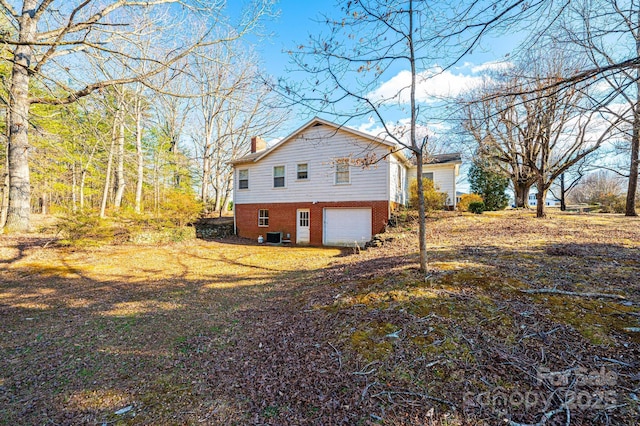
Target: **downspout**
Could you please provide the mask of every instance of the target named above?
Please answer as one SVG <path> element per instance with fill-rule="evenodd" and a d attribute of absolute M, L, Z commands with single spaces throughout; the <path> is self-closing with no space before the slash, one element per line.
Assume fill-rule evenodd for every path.
<path fill-rule="evenodd" d="M 233 184 L 233 223 L 234 235 L 238 236 L 237 235 L 236 214 L 236 201 L 235 197 L 236 193 L 237 173 L 234 165 Z"/>
<path fill-rule="evenodd" d="M 386 174 L 386 194 L 387 204 L 388 208 L 387 217 L 387 226 L 391 217 L 391 184 L 392 186 L 391 177 L 391 169 L 393 161 L 392 156 L 393 156 L 392 149 L 389 159 L 387 163 Z"/>
<path fill-rule="evenodd" d="M 457 203 L 457 196 L 456 179 L 457 175 L 456 170 L 458 169 L 459 165 L 456 164 L 453 169 L 453 211 L 457 210 L 456 209 Z"/>

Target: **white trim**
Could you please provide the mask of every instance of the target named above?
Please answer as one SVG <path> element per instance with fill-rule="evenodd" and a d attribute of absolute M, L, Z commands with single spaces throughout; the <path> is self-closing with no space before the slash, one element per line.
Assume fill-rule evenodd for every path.
<path fill-rule="evenodd" d="M 340 163 L 336 162 L 335 164 L 334 179 L 334 185 L 347 185 L 351 184 L 351 166 L 348 162 L 344 163 L 344 162 Z M 347 169 L 346 171 L 348 174 L 348 181 L 346 182 L 338 182 L 338 166 L 343 166 L 341 165 L 346 165 Z M 344 173 L 344 171 L 343 171 L 339 173 Z"/>
<path fill-rule="evenodd" d="M 237 178 L 237 183 L 238 181 L 237 188 L 240 191 L 247 191 L 249 190 L 251 186 L 250 181 L 250 169 L 248 168 L 244 168 L 242 169 L 238 169 Z M 241 171 L 243 171 L 246 170 L 247 172 L 247 188 L 240 188 L 240 178 L 239 176 Z"/>
<path fill-rule="evenodd" d="M 269 226 L 269 210 L 268 208 L 264 208 L 262 209 L 258 209 L 258 219 L 257 217 L 258 223 L 258 227 L 263 228 L 268 228 Z M 267 213 L 266 218 L 267 222 L 267 224 L 266 225 L 262 225 L 260 224 L 260 220 L 265 218 L 265 217 L 261 217 L 260 214 L 261 211 L 266 211 Z"/>
<path fill-rule="evenodd" d="M 304 182 L 309 181 L 309 164 L 308 160 L 303 162 L 296 162 L 295 177 L 295 181 L 298 182 Z M 298 175 L 299 172 L 298 167 L 303 164 L 307 166 L 306 174 L 307 172 L 307 177 L 303 179 L 299 179 Z"/>
<path fill-rule="evenodd" d="M 272 168 L 272 188 L 275 189 L 283 189 L 287 188 L 287 168 L 286 164 L 282 164 L 280 165 L 274 165 Z M 275 177 L 276 179 L 275 173 L 275 169 L 279 167 L 281 167 L 284 169 L 282 178 L 283 178 L 284 184 L 285 185 L 276 187 L 275 184 Z"/>
<path fill-rule="evenodd" d="M 309 244 L 311 235 L 310 232 L 311 217 L 310 214 L 310 208 L 301 208 L 296 210 L 296 244 Z M 307 212 L 307 224 L 306 228 L 308 233 L 306 240 L 300 240 L 300 212 Z"/>

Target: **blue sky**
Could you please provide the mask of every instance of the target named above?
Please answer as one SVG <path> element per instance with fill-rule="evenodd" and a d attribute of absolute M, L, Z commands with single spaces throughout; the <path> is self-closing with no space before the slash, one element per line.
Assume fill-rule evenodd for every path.
<path fill-rule="evenodd" d="M 321 20 L 322 14 L 340 18 L 342 12 L 334 0 L 309 1 L 299 0 L 281 0 L 276 4 L 277 16 L 264 20 L 262 32 L 267 35 L 263 38 L 253 38 L 252 42 L 256 44 L 255 49 L 262 59 L 265 70 L 274 77 L 298 78 L 296 73 L 290 72 L 293 67 L 286 51 L 306 42 L 310 34 L 317 34 L 326 30 L 326 25 Z M 512 34 L 508 37 L 485 40 L 481 49 L 466 57 L 455 67 L 434 79 L 427 79 L 422 88 L 422 100 L 428 103 L 429 95 L 459 94 L 469 87 L 477 85 L 486 69 L 496 60 L 503 60 L 516 47 L 520 38 Z M 391 92 L 403 84 L 403 74 L 406 78 L 406 70 L 396 69 L 393 75 L 386 75 L 379 88 L 380 93 Z M 309 118 L 303 114 L 294 114 L 287 126 L 283 127 L 287 131 L 297 128 Z M 375 128 L 364 119 L 359 122 L 350 122 L 349 125 L 364 131 L 375 132 Z M 402 112 L 398 110 L 389 114 L 391 120 L 397 121 L 403 118 Z M 426 74 L 437 74 L 439 64 L 433 63 L 431 69 L 423 70 Z M 433 129 L 442 128 L 441 123 L 434 123 Z M 238 9 L 238 2 L 231 5 L 232 9 Z M 286 134 L 272 136 L 283 138 Z M 331 119 L 330 115 L 323 118 Z"/>
<path fill-rule="evenodd" d="M 276 16 L 263 20 L 261 31 L 263 37 L 252 36 L 249 40 L 260 57 L 265 71 L 274 78 L 285 77 L 291 81 L 303 77 L 302 73 L 291 72 L 294 67 L 287 51 L 307 42 L 310 34 L 317 35 L 328 30 L 321 16 L 325 15 L 336 18 L 342 18 L 344 13 L 336 0 L 280 0 L 275 4 Z M 450 111 L 442 109 L 434 99 L 439 96 L 461 96 L 466 91 L 478 86 L 486 76 L 487 70 L 495 66 L 495 61 L 508 61 L 510 55 L 522 39 L 519 35 L 511 33 L 506 37 L 484 39 L 481 46 L 450 69 L 443 73 L 439 67 L 451 62 L 452 58 L 441 58 L 442 63 L 427 64 L 425 69 L 420 70 L 424 79 L 418 88 L 418 99 L 423 102 L 422 111 L 429 111 L 440 117 L 450 115 Z M 430 151 L 436 153 L 460 149 L 449 146 L 452 122 L 441 121 L 429 118 L 426 126 L 418 129 L 419 138 L 427 134 L 432 135 Z M 395 67 L 391 72 L 384 75 L 374 93 L 388 96 L 407 86 L 408 71 Z M 287 122 L 274 133 L 263 135 L 269 143 L 273 144 L 309 120 L 314 113 L 300 108 L 294 110 Z M 375 135 L 380 135 L 383 127 L 370 116 L 349 121 L 348 126 Z M 406 105 L 401 100 L 398 104 L 385 109 L 385 122 L 402 123 L 408 119 Z M 237 13 L 246 2 L 235 0 L 228 3 L 230 13 Z M 322 118 L 343 123 L 341 120 L 326 114 L 319 114 Z"/>

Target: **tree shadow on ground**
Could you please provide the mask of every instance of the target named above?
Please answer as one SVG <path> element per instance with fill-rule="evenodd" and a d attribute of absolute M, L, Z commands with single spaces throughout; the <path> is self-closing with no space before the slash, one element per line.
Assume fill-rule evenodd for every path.
<path fill-rule="evenodd" d="M 602 285 L 601 291 L 621 291 L 637 307 L 640 257 L 636 249 L 611 244 L 545 245 L 523 249 L 491 246 L 433 250 L 430 255 L 431 269 L 427 278 L 416 270 L 414 253 L 376 255 L 376 251 L 330 260 L 317 269 L 304 264 L 307 248 L 274 248 L 274 256 L 304 255 L 299 268 L 277 269 L 267 247 L 263 258 L 250 258 L 252 246 L 233 254 L 232 245 L 200 243 L 201 250 L 158 249 L 168 259 L 173 259 L 169 276 L 159 273 L 156 265 L 138 264 L 100 280 L 95 271 L 62 257 L 57 268 L 41 269 L 19 265 L 29 253 L 25 249 L 2 274 L 0 315 L 3 325 L 1 349 L 0 416 L 8 424 L 87 424 L 119 422 L 126 424 L 291 424 L 364 424 L 379 417 L 400 424 L 424 420 L 432 406 L 431 421 L 451 414 L 461 419 L 498 418 L 484 407 L 462 408 L 461 395 L 503 381 L 529 390 L 536 366 L 567 367 L 566 354 L 572 353 L 573 364 L 586 364 L 595 357 L 621 359 L 616 372 L 631 375 L 637 361 L 638 342 L 614 328 L 612 345 L 594 344 L 581 334 L 563 309 L 560 315 L 542 298 L 521 293 L 522 288 L 554 287 L 583 290 Z M 450 400 L 457 408 L 423 397 L 428 395 Z M 519 412 L 520 419 L 531 420 L 532 413 Z M 587 309 L 609 304 L 599 300 Z"/>

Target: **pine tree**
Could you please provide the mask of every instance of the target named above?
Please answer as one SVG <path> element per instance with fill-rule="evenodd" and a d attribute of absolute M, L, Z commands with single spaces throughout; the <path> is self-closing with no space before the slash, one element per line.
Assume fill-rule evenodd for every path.
<path fill-rule="evenodd" d="M 485 209 L 491 211 L 504 209 L 508 204 L 508 197 L 505 193 L 509 183 L 509 179 L 501 174 L 492 170 L 488 164 L 482 164 L 474 161 L 469 171 L 468 175 L 470 183 L 470 188 L 472 192 L 481 195 L 485 204 Z"/>

